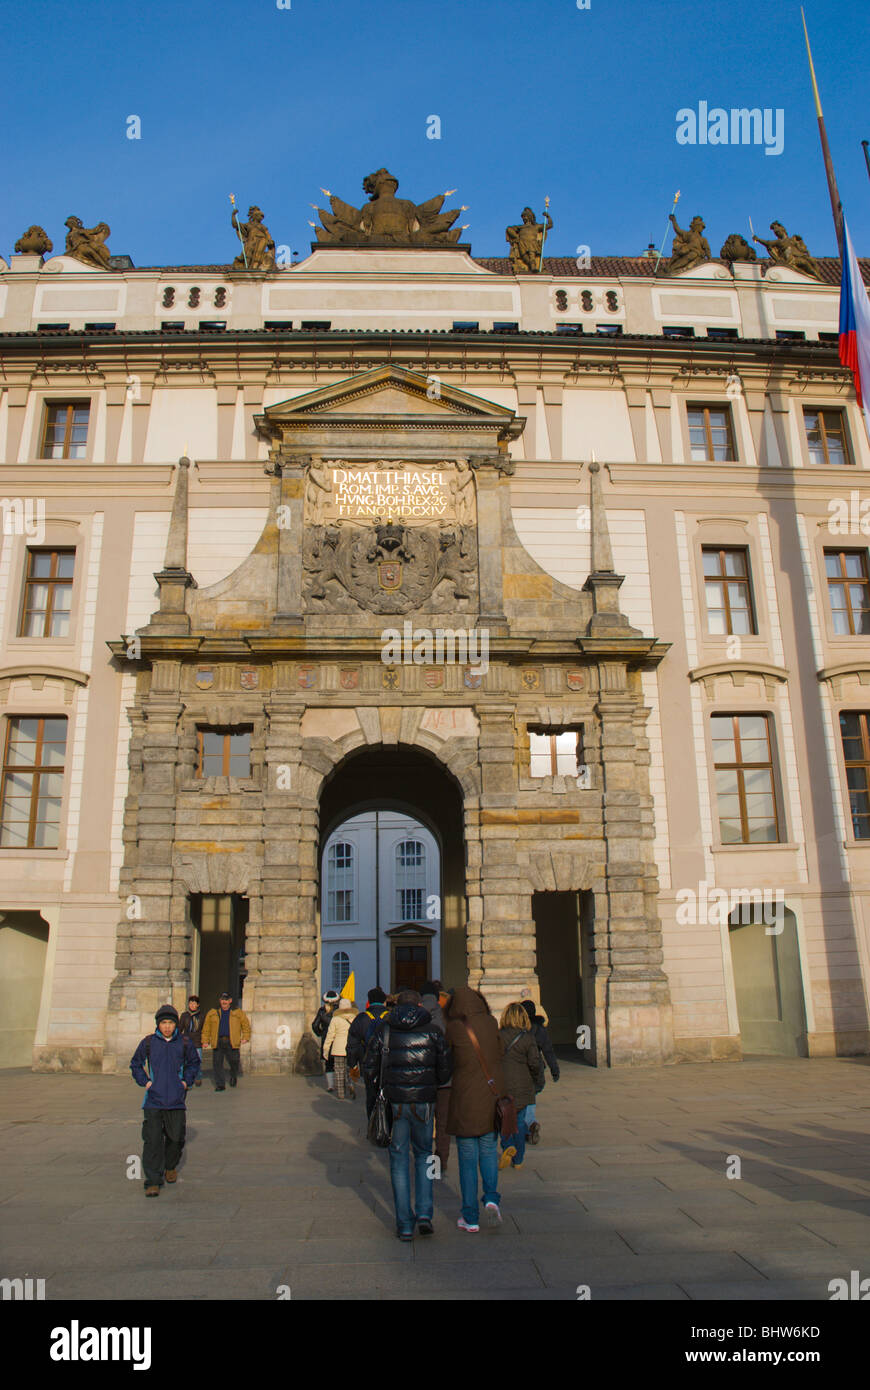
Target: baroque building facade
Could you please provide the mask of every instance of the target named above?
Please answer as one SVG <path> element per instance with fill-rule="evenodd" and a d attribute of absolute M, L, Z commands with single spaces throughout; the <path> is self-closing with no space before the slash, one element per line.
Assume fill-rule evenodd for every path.
<path fill-rule="evenodd" d="M 0 1066 L 122 1070 L 160 1002 L 232 988 L 253 1020 L 250 1067 L 276 1071 L 314 1066 L 310 1021 L 322 990 L 354 973 L 358 998 L 375 982 L 390 990 L 437 972 L 446 984 L 472 983 L 498 1008 L 527 989 L 544 1003 L 558 1038 L 596 1065 L 867 1052 L 870 971 L 870 579 L 861 480 L 870 456 L 850 377 L 837 363 L 838 263 L 819 260 L 817 276 L 772 263 L 708 261 L 664 277 L 643 257 L 520 264 L 479 258 L 433 239 L 428 245 L 322 243 L 293 268 L 115 266 L 25 252 L 0 263 L 0 447 L 4 519 L 0 571 L 3 786 L 0 796 Z"/>

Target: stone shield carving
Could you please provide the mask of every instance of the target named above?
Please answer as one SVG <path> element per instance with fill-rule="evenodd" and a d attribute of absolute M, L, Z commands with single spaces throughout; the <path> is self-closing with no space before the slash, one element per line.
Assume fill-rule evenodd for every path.
<path fill-rule="evenodd" d="M 476 528 L 456 523 L 411 527 L 393 522 L 366 526 L 341 521 L 306 528 L 302 561 L 306 572 L 305 603 L 308 612 L 350 612 L 362 610 L 382 614 L 402 614 L 425 608 L 429 611 L 469 611 L 476 605 L 478 589 Z"/>

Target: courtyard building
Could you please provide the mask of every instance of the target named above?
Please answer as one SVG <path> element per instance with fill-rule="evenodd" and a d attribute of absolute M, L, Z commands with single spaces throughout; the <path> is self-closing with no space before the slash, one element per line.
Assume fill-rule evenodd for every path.
<path fill-rule="evenodd" d="M 0 1067 L 122 1071 L 160 1004 L 230 990 L 252 1020 L 251 1071 L 316 1069 L 310 1023 L 325 988 L 416 987 L 429 977 L 482 989 L 495 1011 L 527 991 L 546 1008 L 555 1042 L 575 1045 L 595 1067 L 780 1056 L 860 1055 L 870 1051 L 870 524 L 870 450 L 849 373 L 837 361 L 839 262 L 819 259 L 817 276 L 773 262 L 711 260 L 670 275 L 647 258 L 481 259 L 433 234 L 410 245 L 322 238 L 298 265 L 148 267 L 22 252 L 0 263 Z"/>

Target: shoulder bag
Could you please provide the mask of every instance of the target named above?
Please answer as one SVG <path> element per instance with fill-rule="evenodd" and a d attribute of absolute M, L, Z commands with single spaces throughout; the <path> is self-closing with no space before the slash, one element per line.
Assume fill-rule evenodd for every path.
<path fill-rule="evenodd" d="M 384 1081 L 389 1044 L 389 1025 L 385 1025 L 383 1032 L 382 1051 L 378 1092 L 368 1125 L 367 1137 L 377 1147 L 386 1149 L 390 1145 L 393 1119 L 391 1105 L 384 1093 Z"/>
<path fill-rule="evenodd" d="M 478 1041 L 474 1033 L 468 1024 L 463 1023 L 476 1053 L 487 1082 L 495 1098 L 495 1130 L 499 1132 L 503 1138 L 508 1138 L 518 1132 L 519 1126 L 516 1105 L 512 1096 L 506 1095 L 499 1097 L 494 1081 L 490 1075 Z"/>

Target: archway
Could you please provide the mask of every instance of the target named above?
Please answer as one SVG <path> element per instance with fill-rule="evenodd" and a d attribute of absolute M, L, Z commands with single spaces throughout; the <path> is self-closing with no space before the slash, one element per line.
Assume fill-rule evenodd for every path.
<path fill-rule="evenodd" d="M 780 906 L 777 914 L 739 908 L 732 912 L 729 922 L 729 936 L 743 1054 L 785 1056 L 808 1056 L 807 1027 L 795 916 L 793 912 Z"/>
<path fill-rule="evenodd" d="M 467 981 L 465 860 L 461 794 L 452 776 L 432 756 L 404 746 L 364 750 L 342 762 L 323 787 L 320 808 L 320 990 L 340 986 L 353 969 L 358 1002 L 375 983 L 387 991 L 421 982 L 429 974 L 454 987 Z"/>
<path fill-rule="evenodd" d="M 4 911 L 0 916 L 0 1068 L 31 1067 L 33 1060 L 33 1047 L 38 1019 L 49 932 L 48 924 L 37 911 Z"/>

